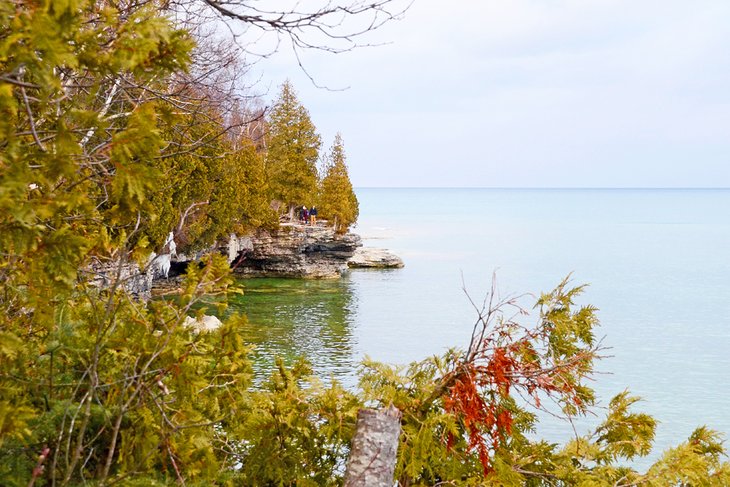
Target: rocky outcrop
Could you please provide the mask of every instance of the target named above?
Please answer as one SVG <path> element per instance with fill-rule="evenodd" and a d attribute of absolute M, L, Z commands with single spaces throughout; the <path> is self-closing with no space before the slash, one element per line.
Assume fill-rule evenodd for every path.
<path fill-rule="evenodd" d="M 294 224 L 281 224 L 277 231 L 260 230 L 253 234 L 243 237 L 232 237 L 227 244 L 219 249 L 223 254 L 228 256 L 235 273 L 250 276 L 313 278 L 338 278 L 347 267 L 347 263 L 361 243 L 360 236 L 350 233 L 338 236 L 331 227 Z"/>
<path fill-rule="evenodd" d="M 116 262 L 107 262 L 103 263 L 97 260 L 89 266 L 88 271 L 92 276 L 90 282 L 92 285 L 104 288 L 109 288 L 115 282 L 119 282 L 123 289 L 131 294 L 144 299 L 149 298 L 153 280 L 154 273 L 150 266 L 145 269 L 140 269 L 137 263 L 131 262 L 124 263 Z"/>
<path fill-rule="evenodd" d="M 322 278 L 338 278 L 348 265 L 348 261 L 362 244 L 359 236 L 351 233 L 337 235 L 331 227 L 319 225 L 281 224 L 277 230 L 261 230 L 246 236 L 231 235 L 226 243 L 191 255 L 165 253 L 158 255 L 152 253 L 144 270 L 132 262 L 123 264 L 94 262 L 87 271 L 93 275 L 91 282 L 100 287 L 109 287 L 117 278 L 125 290 L 143 299 L 149 299 L 154 286 L 157 295 L 176 291 L 179 285 L 180 277 L 189 263 L 195 261 L 212 252 L 219 252 L 226 256 L 235 273 L 250 276 L 271 277 Z"/>
<path fill-rule="evenodd" d="M 386 249 L 363 247 L 357 249 L 348 262 L 348 267 L 353 268 L 401 268 L 405 266 L 402 259 Z"/>

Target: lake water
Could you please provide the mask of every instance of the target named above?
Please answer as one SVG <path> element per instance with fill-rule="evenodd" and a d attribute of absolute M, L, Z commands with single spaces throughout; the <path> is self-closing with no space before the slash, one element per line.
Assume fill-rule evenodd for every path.
<path fill-rule="evenodd" d="M 350 271 L 341 281 L 309 281 L 266 279 L 244 280 L 245 294 L 231 308 L 249 315 L 249 340 L 257 345 L 255 359 L 260 375 L 270 370 L 274 356 L 310 358 L 320 376 L 335 376 L 347 384 L 354 384 L 352 369 L 365 356 L 392 363 L 405 363 L 443 352 L 447 347 L 466 346 L 476 316 L 461 287 L 478 299 L 488 291 L 495 270 L 500 292 L 505 295 L 549 291 L 571 272 L 575 283 L 590 283 L 581 303 L 597 305 L 609 357 L 601 361 L 595 387 L 604 405 L 615 394 L 626 389 L 644 398 L 641 408 L 660 420 L 655 447 L 660 450 L 684 440 L 695 427 L 703 424 L 730 433 L 730 190 L 510 190 L 488 189 L 358 189 L 361 219 L 355 231 L 363 236 L 365 246 L 389 248 L 404 259 L 406 268 L 388 271 Z M 540 426 L 539 434 L 557 441 L 570 437 L 570 427 L 549 418 Z"/>

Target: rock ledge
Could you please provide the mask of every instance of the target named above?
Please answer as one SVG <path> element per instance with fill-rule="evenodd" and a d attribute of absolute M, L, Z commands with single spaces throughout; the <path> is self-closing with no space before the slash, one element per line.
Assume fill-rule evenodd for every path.
<path fill-rule="evenodd" d="M 218 250 L 228 257 L 236 274 L 251 276 L 311 278 L 338 278 L 347 267 L 347 263 L 361 243 L 359 235 L 348 233 L 338 236 L 331 227 L 293 224 L 283 224 L 275 231 L 260 230 L 253 234 L 243 237 L 232 237 L 226 245 Z"/>
<path fill-rule="evenodd" d="M 405 266 L 402 259 L 386 249 L 362 247 L 356 249 L 353 256 L 348 262 L 349 268 L 401 268 Z"/>

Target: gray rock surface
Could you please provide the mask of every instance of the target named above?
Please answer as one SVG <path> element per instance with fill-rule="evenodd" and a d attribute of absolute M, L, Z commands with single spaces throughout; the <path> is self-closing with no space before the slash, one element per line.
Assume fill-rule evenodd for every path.
<path fill-rule="evenodd" d="M 355 252 L 348 262 L 348 266 L 352 268 L 401 268 L 405 266 L 402 259 L 386 249 L 364 247 L 360 247 Z"/>
<path fill-rule="evenodd" d="M 174 254 L 151 255 L 146 269 L 140 269 L 136 263 L 123 264 L 120 269 L 118 264 L 104 264 L 97 262 L 88 270 L 93 273 L 95 284 L 102 287 L 109 286 L 118 272 L 126 290 L 144 299 L 150 298 L 153 285 L 159 294 L 176 289 L 179 284 L 179 275 L 189 263 L 211 252 L 218 252 L 225 255 L 236 273 L 249 276 L 311 278 L 338 278 L 347 267 L 348 261 L 362 244 L 359 236 L 351 233 L 337 236 L 332 227 L 321 225 L 282 224 L 276 231 L 260 230 L 251 235 L 242 236 L 230 235 L 228 242 L 192 255 Z M 172 265 L 173 270 L 168 279 L 165 275 Z"/>
<path fill-rule="evenodd" d="M 90 284 L 104 288 L 109 287 L 118 279 L 122 287 L 130 293 L 141 298 L 146 299 L 150 297 L 154 273 L 150 266 L 145 269 L 140 269 L 136 263 L 130 262 L 120 264 L 119 262 L 103 262 L 96 261 L 86 270 L 92 274 Z"/>
<path fill-rule="evenodd" d="M 276 231 L 259 230 L 253 235 L 229 239 L 228 245 L 219 249 L 224 255 L 233 256 L 232 265 L 235 273 L 252 276 L 314 278 L 338 278 L 347 267 L 347 262 L 353 255 L 356 249 L 362 245 L 359 235 L 349 233 L 338 236 L 331 227 L 319 225 L 315 226 L 296 224 L 282 224 Z"/>

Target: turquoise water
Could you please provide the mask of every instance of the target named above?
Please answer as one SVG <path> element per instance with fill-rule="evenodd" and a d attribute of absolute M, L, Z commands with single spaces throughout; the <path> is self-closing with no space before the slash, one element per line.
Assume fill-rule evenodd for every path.
<path fill-rule="evenodd" d="M 551 289 L 572 271 L 574 283 L 590 283 L 583 301 L 597 306 L 609 357 L 600 362 L 595 386 L 603 403 L 626 388 L 644 398 L 643 409 L 660 419 L 656 447 L 662 449 L 684 440 L 695 427 L 702 424 L 730 433 L 730 190 L 510 190 L 464 189 L 360 189 L 361 219 L 355 231 L 363 235 L 365 246 L 386 247 L 404 258 L 406 268 L 392 271 L 351 271 L 340 281 L 244 280 L 246 294 L 233 308 L 248 313 L 251 323 L 251 341 L 257 343 L 256 362 L 262 374 L 270 368 L 272 357 L 304 355 L 314 362 L 318 373 L 352 383 L 352 369 L 366 354 L 377 360 L 403 364 L 457 346 L 466 346 L 475 316 L 461 287 L 480 299 L 489 287 L 495 270 L 501 294 L 539 293 Z M 547 420 L 539 432 L 556 441 L 568 438 L 566 425 Z"/>

